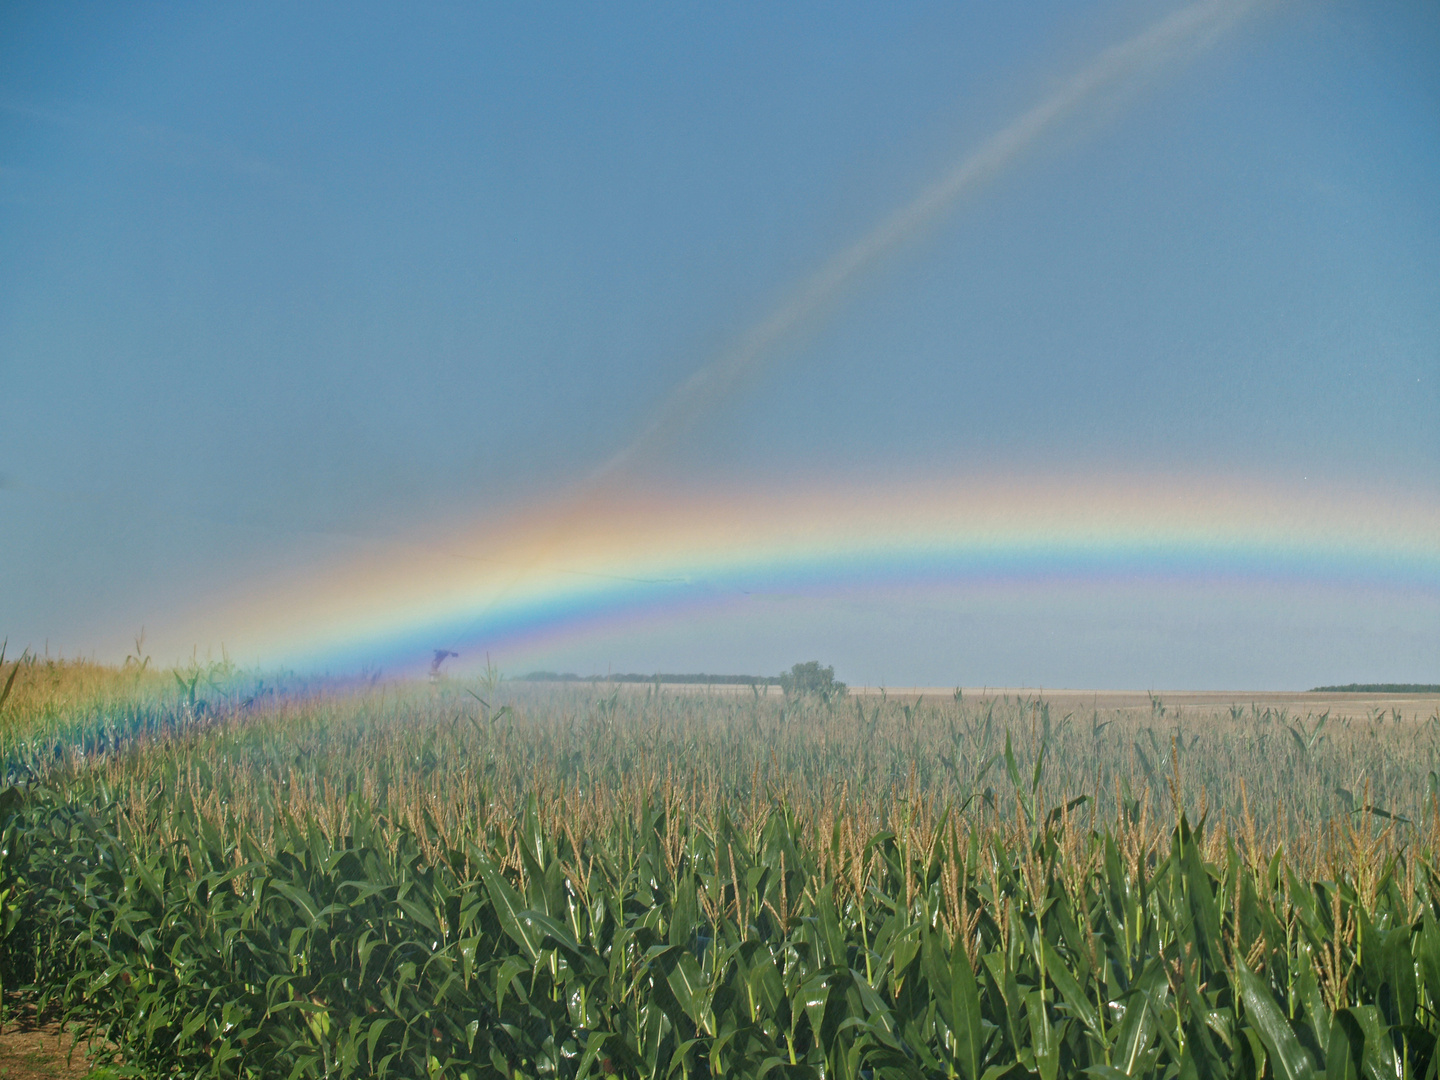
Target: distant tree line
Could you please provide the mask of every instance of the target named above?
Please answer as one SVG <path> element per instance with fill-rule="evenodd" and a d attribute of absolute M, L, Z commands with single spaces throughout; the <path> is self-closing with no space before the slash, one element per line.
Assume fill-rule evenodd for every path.
<path fill-rule="evenodd" d="M 574 673 L 560 673 L 542 670 L 528 673 L 518 677 L 517 681 L 544 682 L 637 683 L 641 684 L 657 682 L 672 684 L 711 685 L 754 685 L 758 686 L 781 685 L 781 676 L 734 675 L 699 673 L 663 673 L 649 674 L 629 673 L 581 676 Z"/>
<path fill-rule="evenodd" d="M 1440 693 L 1440 684 L 1418 684 L 1384 683 L 1364 684 L 1353 683 L 1343 685 L 1323 686 L 1314 688 L 1309 692 L 1342 693 L 1403 693 L 1407 694 Z"/>
<path fill-rule="evenodd" d="M 847 694 L 846 684 L 835 679 L 833 666 L 821 666 L 817 660 L 793 665 L 789 671 L 776 676 L 711 674 L 707 673 L 668 673 L 644 674 L 633 673 L 581 676 L 574 673 L 559 673 L 551 671 L 534 671 L 519 677 L 517 681 L 536 682 L 595 683 L 660 683 L 664 684 L 778 686 L 788 695 L 819 695 L 827 699 Z"/>

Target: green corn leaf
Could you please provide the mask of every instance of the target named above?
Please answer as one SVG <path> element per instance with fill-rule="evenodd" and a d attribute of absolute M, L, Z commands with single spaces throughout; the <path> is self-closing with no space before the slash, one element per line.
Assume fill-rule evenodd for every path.
<path fill-rule="evenodd" d="M 1063 815 L 1092 800 L 1089 795 L 1082 795 L 1071 799 L 1062 806 L 1053 807 L 1046 817 L 1045 821 L 1046 827 L 1052 827 L 1059 822 Z"/>
<path fill-rule="evenodd" d="M 394 1022 L 392 1018 L 381 1018 L 371 1022 L 366 1037 L 367 1057 L 373 1069 L 374 1066 L 376 1048 L 387 1027 Z"/>
<path fill-rule="evenodd" d="M 1062 1040 L 1061 1022 L 1053 1022 L 1049 1019 L 1042 993 L 1037 990 L 1026 994 L 1025 1004 L 1030 1027 L 1030 1043 L 1041 1080 L 1056 1080 L 1060 1066 L 1060 1052 Z"/>
<path fill-rule="evenodd" d="M 496 971 L 495 980 L 495 999 L 497 1011 L 503 1010 L 505 996 L 516 977 L 530 970 L 529 966 L 521 963 L 512 957 L 504 960 Z"/>
<path fill-rule="evenodd" d="M 1048 941 L 1037 931 L 1038 943 L 1045 960 L 1045 974 L 1055 985 L 1071 1014 L 1078 1018 L 1096 1039 L 1104 1040 L 1097 1010 L 1063 959 Z"/>
<path fill-rule="evenodd" d="M 1265 983 L 1249 971 L 1241 961 L 1237 966 L 1237 977 L 1247 1016 L 1258 1032 L 1276 1068 L 1277 1074 L 1285 1080 L 1310 1080 L 1315 1071 L 1314 1062 L 1301 1045 Z"/>
<path fill-rule="evenodd" d="M 784 982 L 780 972 L 766 947 L 758 942 L 746 942 L 737 953 L 742 959 L 748 999 L 769 1016 L 779 1016 L 786 1002 Z"/>
<path fill-rule="evenodd" d="M 1049 746 L 1048 735 L 1041 743 L 1034 765 L 1031 786 L 1032 799 L 1038 793 L 1043 772 L 1045 759 Z"/>
<path fill-rule="evenodd" d="M 1013 786 L 1017 791 L 1021 790 L 1021 781 L 1020 774 L 1016 760 L 1014 756 L 1011 735 L 1007 729 L 1004 754 L 1008 776 Z"/>
<path fill-rule="evenodd" d="M 1390 1029 L 1375 1005 L 1353 1006 L 1348 1012 L 1355 1018 L 1364 1036 L 1363 1071 L 1370 1080 L 1404 1080 L 1405 1068 L 1390 1036 Z"/>
<path fill-rule="evenodd" d="M 823 960 L 827 965 L 835 967 L 848 967 L 846 939 L 840 928 L 839 918 L 834 901 L 833 887 L 827 886 L 817 898 L 815 905 L 816 922 Z"/>
<path fill-rule="evenodd" d="M 1122 1021 L 1111 1031 L 1112 1043 L 1111 1060 L 1128 1076 L 1136 1076 L 1146 1060 L 1157 1034 L 1165 1008 L 1163 999 L 1168 987 L 1161 961 L 1157 958 L 1149 966 L 1124 998 L 1125 1009 Z"/>
<path fill-rule="evenodd" d="M 272 890 L 284 897 L 303 915 L 307 926 L 313 926 L 319 915 L 319 906 L 310 894 L 303 889 L 290 883 L 278 880 L 272 880 L 271 885 Z"/>
<path fill-rule="evenodd" d="M 1251 1027 L 1245 1027 L 1241 1033 L 1242 1037 L 1238 1040 L 1240 1051 L 1241 1076 L 1258 1079 L 1265 1075 L 1269 1061 L 1269 1056 L 1264 1043 L 1257 1030 Z"/>
<path fill-rule="evenodd" d="M 24 800 L 24 793 L 19 787 L 12 786 L 0 789 L 0 828 L 6 824 L 11 814 L 18 812 Z M 0 855 L 0 861 L 3 861 L 3 855 Z"/>
<path fill-rule="evenodd" d="M 3 708 L 11 693 L 20 668 L 18 660 L 12 667 L 9 675 L 5 683 L 3 690 L 0 690 L 0 708 Z"/>
<path fill-rule="evenodd" d="M 1160 785 L 1153 766 L 1149 757 L 1139 743 L 1135 742 L 1134 748 L 1147 779 L 1152 788 L 1158 788 Z"/>
<path fill-rule="evenodd" d="M 1427 911 L 1422 921 L 1416 945 L 1416 954 L 1419 964 L 1419 972 L 1426 992 L 1432 1001 L 1440 1001 L 1440 928 L 1432 912 Z"/>
<path fill-rule="evenodd" d="M 1331 1021 L 1326 1049 L 1325 1080 L 1360 1080 L 1364 1064 L 1365 1035 L 1357 1019 L 1347 1008 L 1336 1012 Z"/>
<path fill-rule="evenodd" d="M 895 1029 L 894 1021 L 890 1010 L 875 991 L 865 980 L 861 973 L 852 970 L 853 993 L 857 996 L 868 1022 L 878 1025 L 878 1030 L 883 1030 L 887 1036 L 892 1035 Z"/>
<path fill-rule="evenodd" d="M 538 959 L 543 941 L 543 932 L 529 920 L 523 918 L 526 908 L 515 891 L 493 867 L 488 860 L 482 860 L 479 866 L 486 888 L 503 930 L 521 948 L 531 963 Z"/>
<path fill-rule="evenodd" d="M 955 1057 L 963 1080 L 980 1080 L 982 1060 L 984 1049 L 983 1014 L 978 985 L 963 943 L 957 941 L 953 946 L 949 974 L 950 1006 L 953 1018 L 951 1026 L 955 1039 Z"/>
<path fill-rule="evenodd" d="M 697 1025 L 702 1024 L 707 1008 L 708 986 L 698 963 L 693 955 L 680 949 L 671 949 L 667 955 L 668 963 L 665 967 L 666 979 L 682 1009 Z"/>
<path fill-rule="evenodd" d="M 827 973 L 808 980 L 801 986 L 798 997 L 801 1008 L 807 1017 L 815 1039 L 823 1045 L 824 1023 L 831 991 L 830 983 L 833 976 Z"/>
<path fill-rule="evenodd" d="M 1321 990 L 1310 951 L 1306 948 L 1297 951 L 1291 963 L 1292 980 L 1296 995 L 1303 1006 L 1304 1018 L 1313 1033 L 1315 1046 L 1328 1047 L 1331 1036 L 1331 1015 Z"/>
<path fill-rule="evenodd" d="M 1368 804 L 1358 809 L 1354 813 L 1366 813 L 1389 820 L 1393 820 L 1402 824 L 1411 824 L 1410 819 L 1374 804 Z"/>

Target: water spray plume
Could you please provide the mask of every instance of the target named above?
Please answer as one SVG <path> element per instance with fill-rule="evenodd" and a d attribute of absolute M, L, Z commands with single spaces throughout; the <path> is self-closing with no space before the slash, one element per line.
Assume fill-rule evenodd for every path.
<path fill-rule="evenodd" d="M 810 275 L 774 311 L 743 334 L 733 347 L 693 373 L 662 402 L 649 425 L 591 475 L 556 520 L 551 535 L 534 546 L 526 563 L 476 618 L 477 627 L 520 583 L 551 560 L 566 536 L 603 507 L 637 465 L 666 449 L 776 357 L 783 341 L 803 326 L 811 324 L 886 257 L 935 228 L 960 199 L 996 177 L 1058 123 L 1124 81 L 1206 47 L 1253 5 L 1254 0 L 1203 0 L 1175 12 L 1136 35 L 1103 51 L 1057 90 L 996 132 L 905 205 L 894 211 Z"/>
<path fill-rule="evenodd" d="M 936 227 L 959 200 L 996 177 L 1057 124 L 1122 81 L 1207 46 L 1253 5 L 1249 0 L 1205 0 L 1178 11 L 1122 43 L 1109 47 L 1059 89 L 1005 126 L 952 166 L 943 176 L 820 267 L 767 317 L 749 329 L 732 348 L 693 373 L 664 400 L 650 424 L 592 475 L 591 486 L 606 487 L 648 456 L 664 449 L 774 357 L 783 339 L 813 320 L 887 256 Z"/>

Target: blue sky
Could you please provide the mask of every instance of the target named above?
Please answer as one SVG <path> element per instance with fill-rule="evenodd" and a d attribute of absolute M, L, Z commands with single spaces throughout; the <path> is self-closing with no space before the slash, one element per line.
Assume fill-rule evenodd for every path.
<path fill-rule="evenodd" d="M 0 30 L 0 629 L 14 641 L 115 657 L 141 625 L 160 637 L 172 613 L 372 543 L 567 492 L 632 441 L 682 384 L 775 308 L 798 282 L 1111 47 L 1186 5 L 1103 2 L 1030 4 L 461 7 L 5 5 Z M 1066 470 L 1259 478 L 1281 490 L 1378 490 L 1432 506 L 1440 501 L 1440 13 L 1433 4 L 1254 3 L 1221 35 L 1096 94 L 773 346 L 750 376 L 718 396 L 629 481 L 684 490 Z M 1361 626 L 1400 627 L 1405 657 L 1440 656 L 1440 609 L 1428 601 L 1342 625 L 1328 597 L 1305 634 L 1261 632 L 1283 673 L 1319 639 L 1341 657 Z M 754 649 L 692 622 L 681 654 L 628 638 L 551 659 L 579 664 L 761 663 Z M 1142 679 L 1143 665 L 1024 660 L 1027 615 L 981 682 L 1006 682 L 1009 668 L 1063 668 L 1069 680 Z M 891 681 L 955 681 L 938 657 L 906 667 L 904 632 L 850 647 L 853 679 L 878 648 Z M 1090 656 L 1093 637 L 1072 605 L 1054 657 Z M 1223 610 L 1172 649 L 1204 656 L 1227 627 Z M 1266 678 L 1216 661 L 1183 669 L 1195 682 Z M 1149 614 L 1104 635 L 1154 640 Z M 816 647 L 848 651 L 829 616 Z M 790 664 L 784 630 L 773 630 L 773 669 Z"/>

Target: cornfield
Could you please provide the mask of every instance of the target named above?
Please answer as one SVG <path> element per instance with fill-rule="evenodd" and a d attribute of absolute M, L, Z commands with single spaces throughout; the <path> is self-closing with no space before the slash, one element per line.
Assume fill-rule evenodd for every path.
<path fill-rule="evenodd" d="M 966 1077 L 1435 1077 L 1440 1026 L 1440 812 L 1436 805 L 1440 715 L 1294 716 L 1238 706 L 1218 715 L 1055 715 L 1043 699 L 897 701 L 668 693 L 656 687 L 473 685 L 269 686 L 233 672 L 165 673 L 34 662 L 0 672 L 12 692 L 0 708 L 0 976 L 5 994 L 80 1022 L 116 1075 L 196 1077 Z"/>

